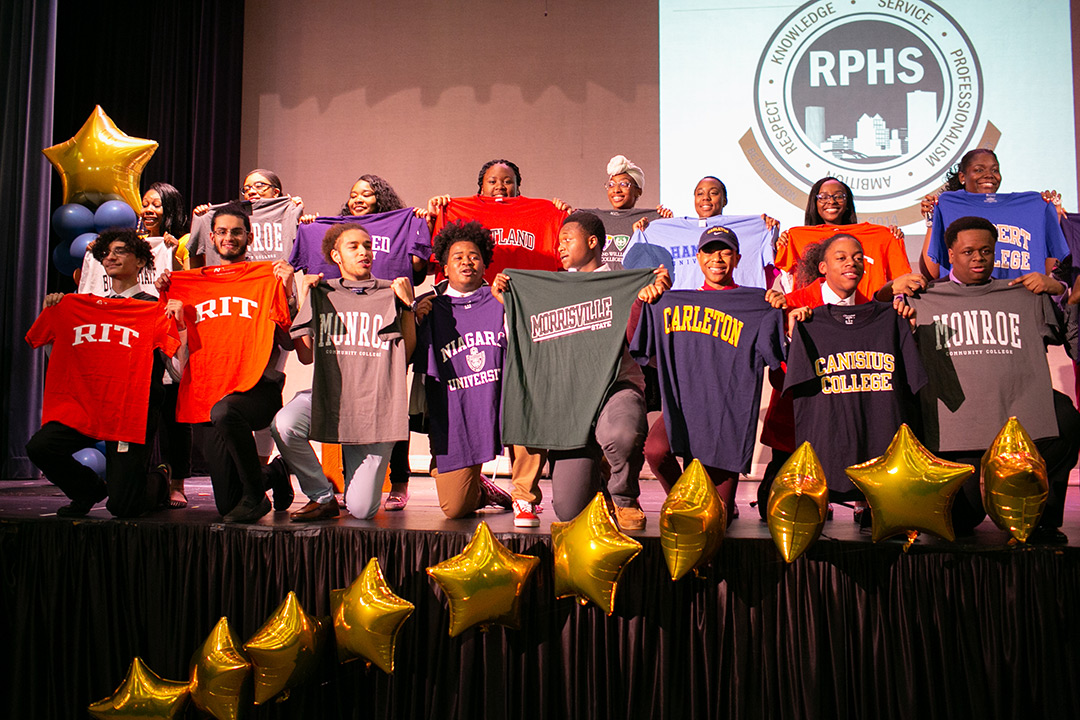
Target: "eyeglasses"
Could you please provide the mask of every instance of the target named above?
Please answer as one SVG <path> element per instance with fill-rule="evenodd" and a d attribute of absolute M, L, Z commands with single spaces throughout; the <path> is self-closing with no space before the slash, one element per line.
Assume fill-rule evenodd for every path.
<path fill-rule="evenodd" d="M 130 250 L 126 247 L 122 246 L 118 246 L 109 249 L 106 254 L 106 257 L 110 256 L 114 256 L 122 258 L 132 254 Z"/>
<path fill-rule="evenodd" d="M 263 181 L 256 181 L 253 183 L 242 186 L 242 192 L 246 194 L 252 190 L 255 190 L 259 192 L 262 192 L 273 186 L 271 184 Z"/>
<path fill-rule="evenodd" d="M 846 193 L 836 193 L 832 194 L 826 193 L 820 193 L 815 196 L 818 201 L 824 202 L 829 200 L 833 200 L 839 203 L 840 202 L 846 201 L 847 197 Z"/>
<path fill-rule="evenodd" d="M 612 189 L 618 187 L 625 190 L 630 189 L 633 185 L 632 181 L 625 180 L 616 182 L 610 180 L 604 185 L 608 189 Z"/>
<path fill-rule="evenodd" d="M 213 236 L 219 238 L 224 238 L 230 236 L 230 235 L 235 238 L 241 238 L 245 236 L 246 232 L 243 228 L 235 228 L 229 229 L 220 228 L 213 230 Z"/>

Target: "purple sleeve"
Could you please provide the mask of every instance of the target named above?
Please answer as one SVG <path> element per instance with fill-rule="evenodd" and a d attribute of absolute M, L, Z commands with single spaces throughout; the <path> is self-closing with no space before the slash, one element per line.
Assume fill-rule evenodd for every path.
<path fill-rule="evenodd" d="M 1056 209 L 1052 204 L 1044 202 L 1045 223 L 1046 229 L 1046 257 L 1062 260 L 1071 252 L 1062 230 Z M 1046 268 L 1035 268 L 1039 272 L 1044 272 Z"/>
<path fill-rule="evenodd" d="M 409 254 L 420 258 L 426 261 L 430 259 L 432 252 L 432 248 L 430 232 L 426 221 L 417 217 L 409 210 L 411 218 L 407 225 L 411 240 L 409 250 Z"/>

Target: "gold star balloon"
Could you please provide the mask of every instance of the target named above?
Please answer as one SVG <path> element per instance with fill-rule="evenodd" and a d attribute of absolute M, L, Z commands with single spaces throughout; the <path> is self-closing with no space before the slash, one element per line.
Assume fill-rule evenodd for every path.
<path fill-rule="evenodd" d="M 673 486 L 661 509 L 659 524 L 662 550 L 673 581 L 678 580 L 692 570 L 696 570 L 709 562 L 720 546 L 726 527 L 726 509 L 723 501 L 716 491 L 713 482 L 699 461 L 694 459 Z"/>
<path fill-rule="evenodd" d="M 955 540 L 951 514 L 954 498 L 965 480 L 974 472 L 974 466 L 944 461 L 930 453 L 915 437 L 907 425 L 902 424 L 884 455 L 867 462 L 847 468 L 845 472 L 856 486 L 865 495 L 872 514 L 872 538 L 874 542 L 909 531 L 926 531 L 949 541 Z"/>
<path fill-rule="evenodd" d="M 551 528 L 554 559 L 554 581 L 556 598 L 575 597 L 584 606 L 590 600 L 603 609 L 608 615 L 612 614 L 619 579 L 626 565 L 641 552 L 642 547 L 640 543 L 620 532 L 601 493 L 599 493 L 579 515 L 569 522 L 553 522 Z"/>
<path fill-rule="evenodd" d="M 1034 442 L 1016 418 L 1011 416 L 982 458 L 982 491 L 984 507 L 992 520 L 999 528 L 1007 531 L 1018 541 L 1025 542 L 1041 517 L 1048 495 L 1048 479 L 1045 461 L 1037 449 Z"/>
<path fill-rule="evenodd" d="M 826 521 L 828 509 L 828 491 L 824 471 L 817 456 L 809 442 L 804 442 L 782 466 L 773 482 L 767 503 L 766 514 L 769 529 L 775 544 L 787 563 L 791 563 L 819 538 Z"/>
<path fill-rule="evenodd" d="M 189 695 L 188 683 L 162 679 L 147 666 L 140 657 L 135 657 L 129 667 L 127 675 L 122 683 L 111 696 L 89 705 L 88 711 L 92 716 L 101 720 L 120 718 L 131 720 L 154 720 L 175 718 L 179 716 Z"/>
<path fill-rule="evenodd" d="M 158 147 L 158 143 L 150 140 L 128 136 L 117 127 L 100 106 L 96 106 L 93 112 L 75 136 L 65 142 L 46 148 L 42 151 L 56 169 L 62 182 L 64 204 L 73 203 L 99 205 L 109 200 L 123 200 L 137 212 L 141 212 L 140 177 L 143 169 Z"/>
<path fill-rule="evenodd" d="M 318 622 L 304 611 L 294 592 L 290 591 L 285 599 L 263 626 L 243 646 L 252 662 L 254 673 L 254 704 L 262 704 L 302 683 L 317 666 L 318 637 L 320 629 Z"/>
<path fill-rule="evenodd" d="M 199 649 L 194 654 L 190 663 L 190 689 L 192 701 L 197 708 L 219 720 L 235 720 L 244 716 L 252 701 L 252 664 L 240 650 L 240 641 L 230 627 L 226 617 L 222 617 Z"/>
<path fill-rule="evenodd" d="M 495 623 L 516 629 L 520 626 L 520 600 L 524 584 L 539 562 L 539 557 L 512 553 L 495 538 L 485 522 L 481 522 L 469 543 L 461 553 L 427 569 L 427 573 L 437 582 L 449 599 L 450 615 L 449 635 L 454 637 L 473 625 Z"/>
<path fill-rule="evenodd" d="M 330 595 L 332 616 L 339 662 L 360 658 L 369 661 L 388 674 L 393 673 L 395 644 L 401 627 L 414 610 L 414 605 L 394 594 L 386 582 L 377 558 L 371 558 L 360 575 L 346 589 L 333 589 Z"/>

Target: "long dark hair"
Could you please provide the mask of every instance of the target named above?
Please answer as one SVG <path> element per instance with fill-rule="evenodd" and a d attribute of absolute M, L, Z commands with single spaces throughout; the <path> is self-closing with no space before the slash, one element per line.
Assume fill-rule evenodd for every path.
<path fill-rule="evenodd" d="M 391 185 L 385 180 L 379 176 L 371 174 L 363 174 L 353 184 L 362 180 L 370 185 L 375 194 L 376 200 L 374 212 L 380 213 L 403 209 L 405 206 Z M 340 212 L 341 215 L 350 215 L 347 199 Z"/>
<path fill-rule="evenodd" d="M 161 229 L 163 235 L 167 232 L 178 239 L 189 232 L 189 217 L 187 213 L 184 198 L 178 189 L 170 184 L 162 182 L 155 182 L 147 189 L 156 191 L 160 195 L 162 206 Z"/>
<path fill-rule="evenodd" d="M 831 181 L 835 181 L 841 185 L 847 197 L 844 212 L 838 219 L 836 224 L 845 225 L 858 223 L 853 194 L 848 185 L 834 177 L 824 177 L 816 182 L 812 187 L 809 194 L 805 213 L 804 226 L 816 226 L 826 224 L 817 211 L 816 197 L 825 183 Z"/>

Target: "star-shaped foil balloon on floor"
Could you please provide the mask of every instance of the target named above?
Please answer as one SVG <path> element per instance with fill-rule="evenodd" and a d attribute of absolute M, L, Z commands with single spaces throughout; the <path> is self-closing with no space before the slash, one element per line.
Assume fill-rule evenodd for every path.
<path fill-rule="evenodd" d="M 1046 504 L 1049 489 L 1046 464 L 1030 436 L 1015 417 L 1011 416 L 981 459 L 983 502 L 988 515 L 999 528 L 1008 531 L 1018 542 L 1025 542 L 1038 523 Z"/>
<path fill-rule="evenodd" d="M 726 529 L 726 511 L 724 503 L 707 472 L 699 461 L 694 459 L 672 487 L 661 509 L 659 523 L 661 546 L 672 580 L 677 581 L 692 570 L 696 571 L 709 562 L 719 548 Z"/>
<path fill-rule="evenodd" d="M 551 535 L 553 548 L 555 593 L 557 598 L 575 597 L 582 606 L 591 600 L 608 614 L 612 614 L 619 579 L 627 564 L 641 552 L 642 545 L 619 530 L 607 506 L 602 493 L 598 493 L 585 509 L 571 521 L 551 523 Z"/>
<path fill-rule="evenodd" d="M 926 531 L 949 541 L 955 540 L 951 511 L 955 495 L 968 477 L 974 473 L 974 466 L 945 461 L 933 455 L 917 440 L 907 425 L 902 424 L 884 455 L 867 462 L 847 468 L 845 472 L 860 491 L 865 495 L 872 514 L 872 538 L 874 542 L 905 532 Z"/>
<path fill-rule="evenodd" d="M 428 574 L 436 581 L 448 598 L 450 609 L 449 635 L 455 637 L 473 625 L 501 624 L 514 629 L 520 628 L 520 600 L 525 583 L 540 561 L 538 557 L 513 553 L 496 539 L 485 522 L 481 522 L 469 543 L 461 553 L 427 569 Z"/>
<path fill-rule="evenodd" d="M 259 706 L 304 682 L 317 667 L 319 642 L 322 631 L 319 621 L 306 613 L 294 592 L 290 591 L 274 613 L 243 647 L 253 663 L 254 701 Z"/>
<path fill-rule="evenodd" d="M 183 709 L 189 695 L 188 683 L 162 679 L 149 668 L 140 657 L 135 657 L 123 682 L 111 696 L 89 705 L 88 711 L 93 717 L 102 720 L 121 718 L 129 720 L 164 720 L 178 717 Z"/>
<path fill-rule="evenodd" d="M 347 588 L 330 590 L 331 612 L 334 627 L 339 663 L 358 658 L 369 661 L 388 674 L 393 673 L 395 645 L 398 633 L 415 608 L 413 604 L 397 596 L 386 583 L 377 558 L 371 558 L 360 575 Z"/>
<path fill-rule="evenodd" d="M 155 141 L 130 136 L 120 130 L 99 105 L 77 133 L 67 141 L 46 148 L 42 151 L 56 169 L 61 178 L 64 204 L 72 203 L 98 205 L 113 199 L 123 200 L 137 212 L 141 212 L 140 177 L 143 169 L 158 147 Z"/>
<path fill-rule="evenodd" d="M 192 701 L 197 708 L 219 720 L 238 720 L 252 704 L 252 664 L 242 652 L 240 640 L 231 629 L 226 617 L 222 617 L 199 649 L 194 654 L 190 663 L 190 688 Z"/>

